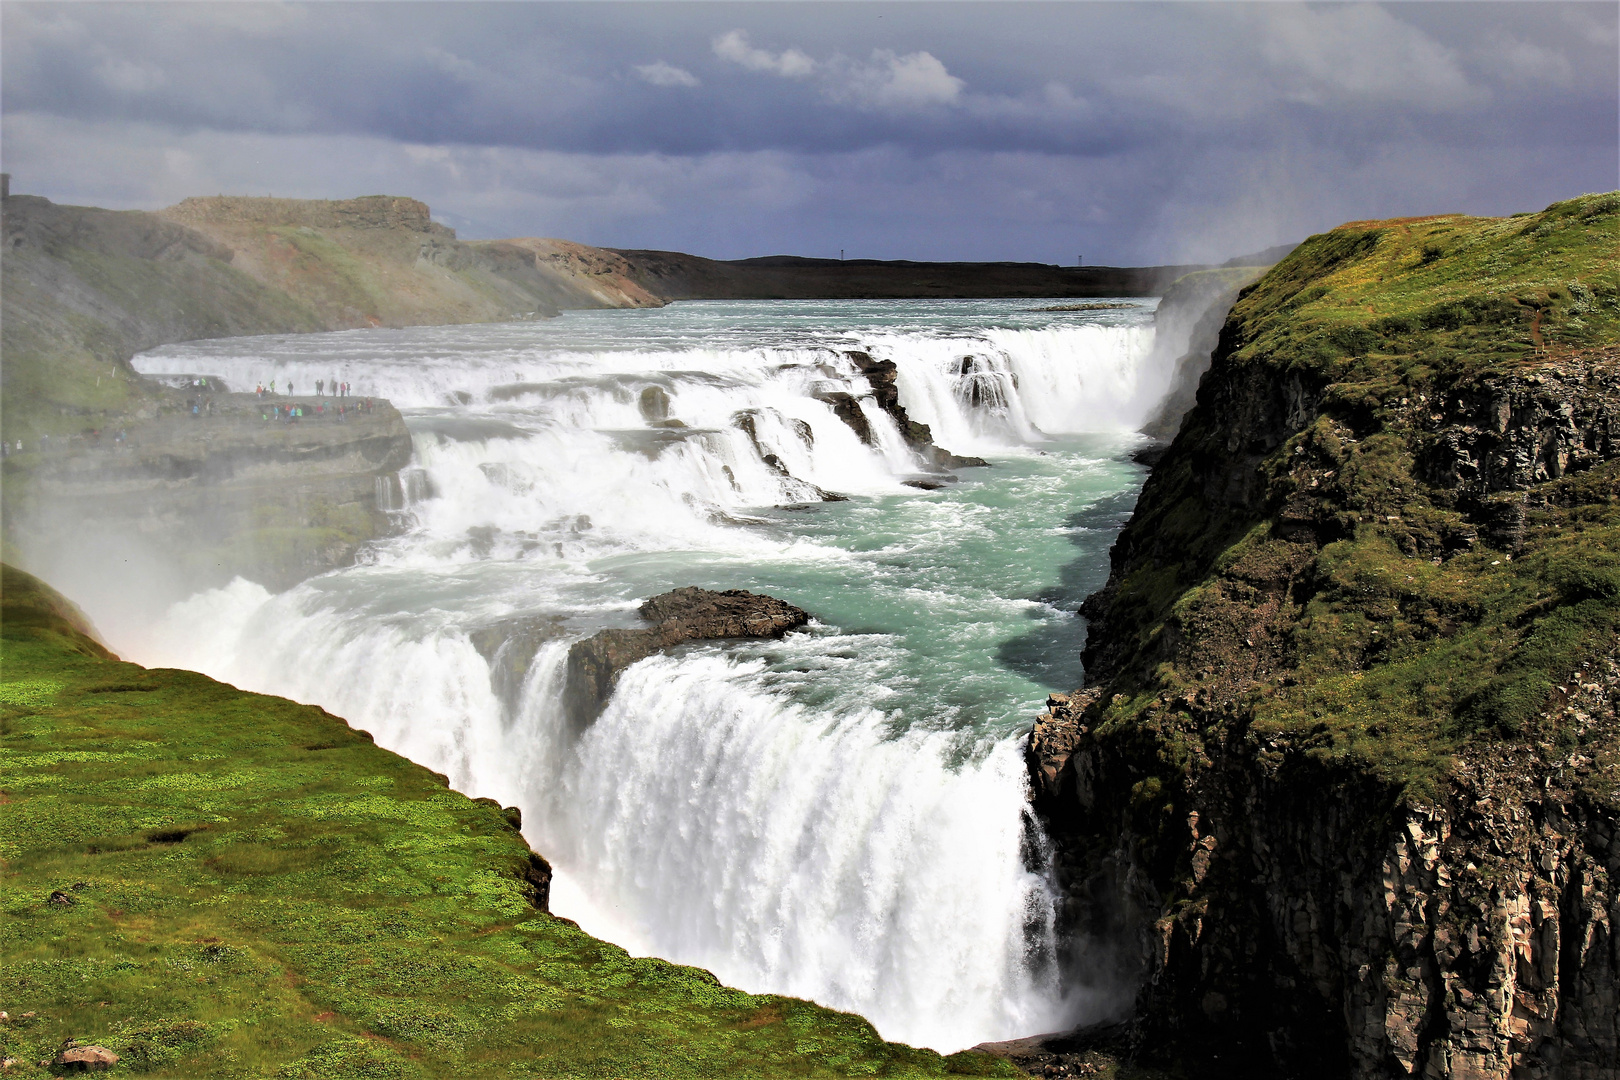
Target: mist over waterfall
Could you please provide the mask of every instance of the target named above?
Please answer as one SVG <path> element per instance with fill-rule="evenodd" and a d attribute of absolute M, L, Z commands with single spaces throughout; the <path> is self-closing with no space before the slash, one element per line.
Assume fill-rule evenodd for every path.
<path fill-rule="evenodd" d="M 143 372 L 210 374 L 236 390 L 291 383 L 300 397 L 339 380 L 400 407 L 414 436 L 414 461 L 378 488 L 401 530 L 354 565 L 277 595 L 246 579 L 181 601 L 152 622 L 103 625 L 118 652 L 141 663 L 191 667 L 237 685 L 322 705 L 470 793 L 522 806 L 526 837 L 558 870 L 553 909 L 631 950 L 707 967 L 730 985 L 809 998 L 868 1016 L 886 1037 L 946 1050 L 1063 1027 L 1122 1008 L 1103 972 L 1062 971 L 1042 838 L 1028 816 L 1021 740 L 1047 691 L 1080 684 L 1078 602 L 1106 577 L 1106 553 L 1143 477 L 1129 459 L 1134 430 L 1162 398 L 1170 372 L 1150 363 L 1152 303 L 1083 312 L 1033 312 L 1028 301 L 700 302 L 653 310 L 572 313 L 553 322 L 235 339 L 169 347 L 136 358 Z M 683 585 L 763 591 L 811 611 L 812 627 L 778 641 L 689 645 L 628 668 L 599 718 L 579 734 L 561 710 L 568 645 L 608 626 L 633 626 L 641 599 Z M 862 372 L 871 361 L 893 361 L 901 405 L 946 450 L 992 463 L 948 473 L 917 452 Z"/>

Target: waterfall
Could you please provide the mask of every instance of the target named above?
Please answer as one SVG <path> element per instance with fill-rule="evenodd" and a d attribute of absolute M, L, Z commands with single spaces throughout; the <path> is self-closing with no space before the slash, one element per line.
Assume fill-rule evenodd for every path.
<path fill-rule="evenodd" d="M 916 561 L 929 545 L 984 527 L 981 516 L 905 485 L 927 466 L 906 443 L 848 352 L 895 361 L 902 404 L 946 449 L 1018 463 L 1063 433 L 1129 429 L 1151 410 L 1165 374 L 1145 366 L 1153 332 L 1139 320 L 939 330 L 886 324 L 740 337 L 708 324 L 676 334 L 665 326 L 673 311 L 618 314 L 628 347 L 540 326 L 378 331 L 195 343 L 137 357 L 141 371 L 209 369 L 235 386 L 339 379 L 402 408 L 416 444 L 413 465 L 378 491 L 408 528 L 354 566 L 276 595 L 242 579 L 177 604 L 140 636 L 113 645 L 135 661 L 192 667 L 241 686 L 322 705 L 406 756 L 449 775 L 456 789 L 522 806 L 527 838 L 556 864 L 558 909 L 630 948 L 705 967 L 744 989 L 794 994 L 871 1017 L 885 1036 L 951 1051 L 976 1042 L 1057 1029 L 1112 1006 L 1056 971 L 1055 909 L 1026 818 L 1018 701 L 984 703 L 1008 677 L 990 662 L 933 690 L 918 681 L 972 645 L 992 622 L 1066 617 L 1033 600 L 923 580 Z M 842 597 L 877 588 L 947 623 L 933 658 L 892 634 L 827 623 L 769 646 L 707 646 L 643 661 L 625 672 L 600 718 L 577 740 L 566 733 L 559 710 L 567 645 L 605 625 L 632 625 L 638 599 L 676 585 L 750 575 Z M 814 505 L 831 495 L 853 499 L 796 525 L 775 508 Z M 891 535 L 903 507 L 938 508 L 909 538 Z M 1011 482 L 1001 465 L 974 473 L 986 484 Z M 859 408 L 864 437 L 839 395 Z M 1018 490 L 1059 490 L 1046 478 Z"/>

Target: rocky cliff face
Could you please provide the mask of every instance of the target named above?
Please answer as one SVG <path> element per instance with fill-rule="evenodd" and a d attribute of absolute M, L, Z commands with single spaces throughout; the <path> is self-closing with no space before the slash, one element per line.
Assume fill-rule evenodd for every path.
<path fill-rule="evenodd" d="M 307 416 L 295 422 L 265 418 L 269 407 L 249 394 L 198 394 L 204 413 L 157 403 L 75 440 L 56 439 L 6 458 L 7 509 L 10 542 L 26 562 L 71 588 L 99 575 L 142 579 L 175 597 L 245 576 L 277 590 L 350 562 L 365 543 L 389 533 L 389 487 L 412 456 L 411 438 L 398 411 L 383 401 L 356 412 L 350 398 L 342 420 L 333 413 L 315 414 L 315 399 L 302 400 Z"/>
<path fill-rule="evenodd" d="M 1307 242 L 1236 303 L 1191 412 L 1116 545 L 1108 588 L 1088 602 L 1087 689 L 1054 697 L 1031 738 L 1029 758 L 1038 809 L 1055 840 L 1074 939 L 1126 940 L 1121 973 L 1140 985 L 1132 1036 L 1139 1059 L 1177 1060 L 1200 1075 L 1503 1078 L 1620 1076 L 1620 719 L 1620 467 L 1613 433 L 1620 375 L 1620 196 L 1592 196 L 1509 220 L 1447 218 L 1350 225 Z"/>

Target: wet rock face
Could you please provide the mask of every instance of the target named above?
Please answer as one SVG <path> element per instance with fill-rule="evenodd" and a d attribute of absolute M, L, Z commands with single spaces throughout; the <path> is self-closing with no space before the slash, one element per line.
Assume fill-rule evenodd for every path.
<path fill-rule="evenodd" d="M 845 355 L 868 381 L 876 404 L 893 418 L 907 445 L 928 463 L 940 469 L 987 466 L 988 462 L 981 458 L 955 455 L 934 444 L 930 426 L 912 420 L 899 400 L 897 364 L 889 360 L 876 360 L 867 353 L 859 351 L 846 351 Z M 840 416 L 870 445 L 874 443 L 870 428 L 854 400 L 835 402 L 830 394 L 828 399 Z M 859 420 L 849 417 L 851 411 Z M 837 398 L 849 397 L 841 394 Z"/>
<path fill-rule="evenodd" d="M 576 731 L 581 731 L 595 720 L 611 694 L 620 671 L 657 652 L 688 641 L 739 638 L 777 638 L 808 623 L 809 613 L 776 598 L 741 590 L 713 591 L 687 586 L 650 598 L 637 611 L 651 628 L 605 630 L 572 646 L 568 655 L 564 707 Z"/>
<path fill-rule="evenodd" d="M 1531 287 L 1449 306 L 1408 273 L 1424 266 L 1416 240 L 1392 228 L 1319 238 L 1237 301 L 1189 412 L 1114 547 L 1109 585 L 1087 602 L 1086 692 L 1053 697 L 1030 739 L 1027 758 L 1035 809 L 1049 834 L 1071 939 L 1102 911 L 1125 949 L 1116 976 L 1137 986 L 1131 1047 L 1138 1059 L 1210 1077 L 1620 1078 L 1620 652 L 1615 588 L 1581 584 L 1610 565 L 1620 507 L 1620 346 L 1564 314 L 1553 336 L 1542 316 L 1558 292 Z M 1346 328 L 1344 311 L 1385 312 L 1373 281 L 1397 282 L 1409 310 Z M 1583 272 L 1604 281 L 1613 267 L 1612 238 L 1595 245 Z M 1537 254 L 1511 249 L 1527 276 Z M 1456 275 L 1470 289 L 1484 276 Z"/>

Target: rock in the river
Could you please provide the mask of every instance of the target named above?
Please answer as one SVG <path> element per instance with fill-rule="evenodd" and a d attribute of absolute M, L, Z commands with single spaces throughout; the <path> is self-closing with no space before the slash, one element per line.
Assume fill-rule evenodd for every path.
<path fill-rule="evenodd" d="M 639 395 L 639 409 L 644 419 L 650 421 L 661 421 L 669 418 L 670 408 L 670 399 L 668 393 L 661 387 L 653 385 L 644 388 Z"/>
<path fill-rule="evenodd" d="M 988 466 L 988 462 L 981 458 L 955 455 L 934 444 L 930 426 L 912 420 L 899 399 L 897 381 L 898 367 L 892 360 L 877 360 L 863 351 L 846 351 L 845 355 L 868 380 L 875 402 L 892 417 L 909 447 L 926 461 L 941 469 Z M 828 400 L 838 414 L 869 444 L 873 444 L 869 426 L 852 399 L 849 403 L 834 400 L 848 395 L 827 395 L 823 400 Z M 850 417 L 851 412 L 860 418 L 858 426 Z"/>
<path fill-rule="evenodd" d="M 830 405 L 835 413 L 857 436 L 867 446 L 876 446 L 876 440 L 866 416 L 861 410 L 857 399 L 847 392 L 839 391 L 817 391 L 814 396 Z"/>
<path fill-rule="evenodd" d="M 742 590 L 713 591 L 688 586 L 655 596 L 642 604 L 638 614 L 653 626 L 642 629 L 607 629 L 572 646 L 568 656 L 564 707 L 576 730 L 582 730 L 597 718 L 622 670 L 656 652 L 687 641 L 733 638 L 778 638 L 810 621 L 807 612 L 775 598 Z"/>

